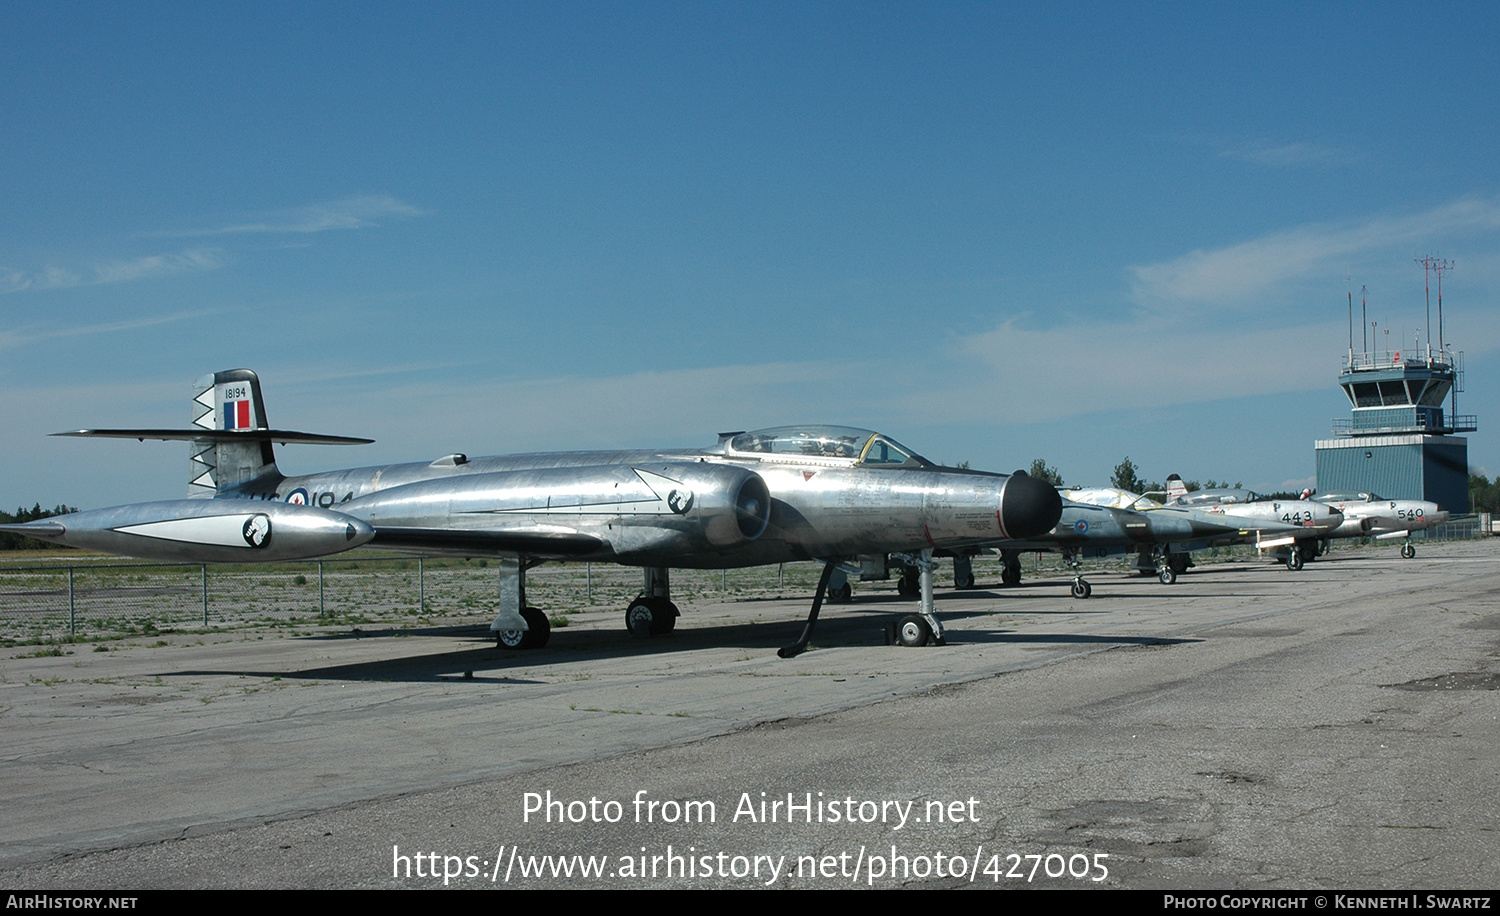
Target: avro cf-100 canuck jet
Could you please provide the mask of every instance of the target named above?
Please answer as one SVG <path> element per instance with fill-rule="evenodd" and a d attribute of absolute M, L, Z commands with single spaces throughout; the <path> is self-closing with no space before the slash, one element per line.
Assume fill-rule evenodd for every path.
<path fill-rule="evenodd" d="M 80 430 L 62 435 L 189 441 L 191 445 L 190 498 L 80 512 L 0 529 L 67 545 L 144 558 L 197 562 L 279 561 L 322 557 L 364 545 L 435 555 L 500 557 L 500 601 L 492 629 L 502 647 L 535 648 L 546 644 L 550 629 L 545 613 L 526 604 L 525 570 L 547 560 L 612 562 L 645 568 L 645 588 L 625 612 L 628 631 L 637 636 L 670 633 L 679 612 L 670 599 L 668 568 L 735 568 L 813 559 L 825 564 L 801 640 L 781 651 L 785 657 L 805 649 L 832 574 L 843 559 L 862 554 L 908 554 L 922 567 L 922 614 L 904 617 L 896 630 L 903 645 L 943 641 L 943 629 L 932 613 L 931 552 L 1041 534 L 1057 525 L 1062 505 L 1055 489 L 1022 473 L 1006 475 L 939 467 L 885 435 L 849 427 L 811 426 L 724 433 L 711 448 L 542 453 L 476 458 L 454 453 L 432 461 L 287 477 L 277 468 L 272 443 L 355 444 L 366 440 L 270 429 L 256 374 L 241 368 L 204 377 L 195 386 L 192 428 Z"/>

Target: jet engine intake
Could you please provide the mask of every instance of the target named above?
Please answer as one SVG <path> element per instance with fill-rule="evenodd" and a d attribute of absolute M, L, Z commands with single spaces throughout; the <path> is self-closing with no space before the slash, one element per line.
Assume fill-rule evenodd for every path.
<path fill-rule="evenodd" d="M 741 467 L 695 462 L 641 467 L 646 470 L 680 482 L 691 494 L 690 502 L 683 514 L 686 518 L 698 520 L 705 540 L 714 547 L 731 547 L 758 539 L 769 526 L 771 501 L 769 487 L 757 473 Z"/>

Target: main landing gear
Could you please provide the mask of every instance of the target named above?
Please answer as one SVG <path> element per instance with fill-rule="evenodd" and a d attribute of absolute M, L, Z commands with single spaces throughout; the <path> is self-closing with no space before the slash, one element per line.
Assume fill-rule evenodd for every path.
<path fill-rule="evenodd" d="M 627 631 L 634 637 L 643 638 L 670 634 L 675 628 L 676 619 L 681 614 L 670 598 L 670 580 L 668 568 L 662 567 L 645 567 L 644 572 L 644 583 L 642 594 L 634 600 L 626 610 L 625 618 Z"/>
<path fill-rule="evenodd" d="M 526 605 L 525 588 L 525 571 L 541 561 L 502 557 L 499 561 L 500 571 L 500 606 L 491 628 L 499 648 L 515 650 L 544 648 L 550 637 L 550 623 L 543 611 Z M 625 613 L 626 628 L 630 635 L 643 638 L 669 634 L 674 630 L 679 611 L 670 599 L 669 573 L 667 569 L 647 567 L 644 571 L 644 586 L 641 594 L 630 604 Z"/>
<path fill-rule="evenodd" d="M 1401 551 L 1401 556 L 1406 559 L 1413 559 L 1416 555 L 1416 549 L 1409 539 L 1403 544 Z"/>
<path fill-rule="evenodd" d="M 500 607 L 491 628 L 499 648 L 516 650 L 544 648 L 550 637 L 550 623 L 545 613 L 538 608 L 526 606 L 525 589 L 525 570 L 539 562 L 513 558 L 500 558 L 499 587 Z"/>
<path fill-rule="evenodd" d="M 1019 586 L 1022 581 L 1022 571 L 1019 551 L 1007 550 L 1001 552 L 1001 581 L 1004 586 L 1012 587 Z"/>
<path fill-rule="evenodd" d="M 499 630 L 495 631 L 498 646 L 507 649 L 530 649 L 544 647 L 550 638 L 550 622 L 543 612 L 533 607 L 528 607 L 521 610 L 521 616 L 528 626 L 527 630 Z"/>
<path fill-rule="evenodd" d="M 973 589 L 975 585 L 975 577 L 973 571 L 972 559 L 968 555 L 958 554 L 953 557 L 955 588 L 961 590 Z"/>

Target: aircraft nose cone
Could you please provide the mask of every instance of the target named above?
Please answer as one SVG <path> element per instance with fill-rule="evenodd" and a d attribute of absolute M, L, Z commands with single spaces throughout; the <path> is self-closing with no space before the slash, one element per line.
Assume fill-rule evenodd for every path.
<path fill-rule="evenodd" d="M 1047 533 L 1057 525 L 1062 513 L 1062 500 L 1054 487 L 1018 471 L 1009 477 L 1001 487 L 999 517 L 1003 535 L 1010 540 L 1034 537 Z"/>

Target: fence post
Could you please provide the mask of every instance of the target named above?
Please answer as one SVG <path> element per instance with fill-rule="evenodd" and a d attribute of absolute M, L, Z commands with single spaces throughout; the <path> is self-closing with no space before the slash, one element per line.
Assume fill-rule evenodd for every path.
<path fill-rule="evenodd" d="M 68 569 L 68 585 L 69 607 L 70 625 L 69 627 L 70 635 L 76 635 L 75 595 L 74 588 L 74 568 L 70 566 Z"/>
<path fill-rule="evenodd" d="M 319 612 L 321 617 L 326 616 L 324 601 L 324 563 L 320 560 L 318 565 Z"/>
<path fill-rule="evenodd" d="M 592 579 L 591 572 L 591 562 L 586 562 L 587 598 L 591 605 L 593 601 Z"/>
<path fill-rule="evenodd" d="M 425 614 L 425 579 L 424 560 L 420 556 L 418 560 L 419 566 L 419 614 Z"/>
<path fill-rule="evenodd" d="M 209 619 L 209 610 L 208 581 L 206 569 L 206 564 L 201 566 L 201 572 L 203 615 L 203 625 L 207 627 Z"/>

